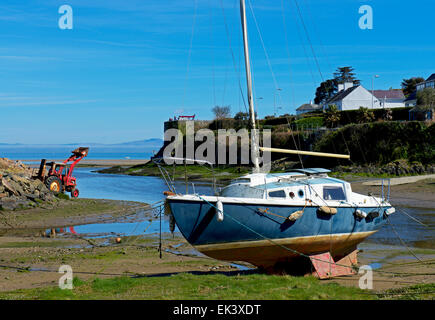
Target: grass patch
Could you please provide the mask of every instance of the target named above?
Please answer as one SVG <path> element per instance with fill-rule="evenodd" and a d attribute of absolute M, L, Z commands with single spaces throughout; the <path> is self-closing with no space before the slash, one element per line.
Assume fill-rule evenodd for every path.
<path fill-rule="evenodd" d="M 0 299 L 156 299 L 160 300 L 171 299 L 187 299 L 191 300 L 204 299 L 241 299 L 272 299 L 276 300 L 301 299 L 375 299 L 376 295 L 371 295 L 359 289 L 340 286 L 335 283 L 325 284 L 313 277 L 270 276 L 261 274 L 247 275 L 237 275 L 229 276 L 221 274 L 201 275 L 194 275 L 186 273 L 182 273 L 170 276 L 137 278 L 121 277 L 110 279 L 95 279 L 84 282 L 78 279 L 74 280 L 74 290 L 62 290 L 56 287 L 21 290 L 7 293 L 0 293 Z"/>
<path fill-rule="evenodd" d="M 75 254 L 74 258 L 78 259 L 82 259 L 89 260 L 87 259 L 107 260 L 116 260 L 121 258 L 128 253 L 127 252 L 126 250 L 114 250 L 112 251 L 104 252 L 96 254 L 95 252 Z"/>
<path fill-rule="evenodd" d="M 57 194 L 56 193 L 56 197 L 63 200 L 70 200 L 70 196 L 69 195 L 62 192 Z"/>

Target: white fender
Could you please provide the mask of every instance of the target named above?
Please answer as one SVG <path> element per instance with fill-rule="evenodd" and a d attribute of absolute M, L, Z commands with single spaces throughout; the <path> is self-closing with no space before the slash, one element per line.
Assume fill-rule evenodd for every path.
<path fill-rule="evenodd" d="M 361 210 L 357 209 L 355 212 L 355 215 L 360 218 L 365 218 L 367 217 L 367 213 Z"/>
<path fill-rule="evenodd" d="M 302 217 L 302 216 L 304 212 L 303 210 L 299 210 L 301 211 L 296 211 L 291 214 L 287 219 L 291 221 L 295 221 Z"/>
<path fill-rule="evenodd" d="M 337 213 L 337 209 L 332 207 L 324 206 L 323 206 L 319 208 L 319 211 L 325 214 L 331 215 L 335 215 Z"/>
<path fill-rule="evenodd" d="M 394 211 L 396 211 L 394 207 L 392 207 L 390 208 L 385 210 L 385 214 L 387 215 L 391 215 L 392 214 L 396 212 Z"/>
<path fill-rule="evenodd" d="M 218 222 L 222 222 L 224 220 L 224 216 L 223 205 L 222 201 L 218 200 L 216 203 L 216 214 L 217 220 Z"/>

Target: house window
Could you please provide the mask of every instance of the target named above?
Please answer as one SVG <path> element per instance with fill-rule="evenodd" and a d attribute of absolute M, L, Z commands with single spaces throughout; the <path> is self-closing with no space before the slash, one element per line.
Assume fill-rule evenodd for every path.
<path fill-rule="evenodd" d="M 326 200 L 346 200 L 346 198 L 343 190 L 342 187 L 324 187 L 323 190 L 323 198 Z"/>
<path fill-rule="evenodd" d="M 268 193 L 269 197 L 272 198 L 286 198 L 286 194 L 284 190 L 279 190 L 275 191 L 272 191 Z"/>

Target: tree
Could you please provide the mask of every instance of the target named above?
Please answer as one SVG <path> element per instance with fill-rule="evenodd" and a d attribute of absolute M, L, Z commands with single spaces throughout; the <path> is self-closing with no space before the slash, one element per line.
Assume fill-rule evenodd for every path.
<path fill-rule="evenodd" d="M 417 84 L 425 81 L 425 79 L 421 77 L 412 77 L 414 78 L 407 79 L 403 79 L 402 83 L 401 83 L 403 94 L 407 97 L 415 91 L 416 91 L 416 86 Z"/>
<path fill-rule="evenodd" d="M 334 96 L 337 91 L 337 86 L 338 88 L 336 81 L 333 79 L 323 81 L 320 85 L 316 90 L 316 92 L 314 102 L 316 104 L 320 104 L 324 103 L 329 100 L 332 96 Z"/>
<path fill-rule="evenodd" d="M 275 115 L 267 115 L 263 118 L 266 120 L 268 120 L 276 118 Z"/>
<path fill-rule="evenodd" d="M 212 110 L 215 116 L 215 119 L 221 119 L 230 118 L 231 116 L 231 110 L 230 106 L 215 106 Z"/>
<path fill-rule="evenodd" d="M 243 112 L 238 112 L 234 117 L 235 120 L 240 121 L 249 120 L 249 113 Z"/>
<path fill-rule="evenodd" d="M 435 108 L 435 89 L 429 87 L 422 90 L 417 93 L 417 105 L 420 106 L 428 108 Z"/>
<path fill-rule="evenodd" d="M 349 66 L 345 67 L 341 67 L 337 68 L 337 71 L 333 74 L 334 78 L 325 81 L 320 84 L 316 91 L 314 102 L 317 104 L 321 104 L 326 102 L 335 95 L 338 91 L 338 84 L 342 84 L 346 82 L 352 82 L 356 85 L 360 85 L 360 80 L 355 78 L 354 68 Z"/>
<path fill-rule="evenodd" d="M 374 112 L 373 111 L 368 109 L 369 108 L 362 107 L 361 106 L 357 112 L 357 119 L 358 123 L 365 123 L 373 121 L 375 118 Z"/>
<path fill-rule="evenodd" d="M 336 105 L 329 105 L 327 109 L 325 117 L 324 117 L 326 125 L 329 127 L 335 127 L 336 124 L 340 121 L 341 115 Z"/>
<path fill-rule="evenodd" d="M 352 82 L 357 85 L 359 85 L 361 81 L 355 78 L 354 68 L 350 66 L 345 66 L 347 67 L 339 67 L 335 73 L 332 75 L 334 75 L 334 79 L 337 83 L 338 84 L 342 84 L 346 82 Z"/>

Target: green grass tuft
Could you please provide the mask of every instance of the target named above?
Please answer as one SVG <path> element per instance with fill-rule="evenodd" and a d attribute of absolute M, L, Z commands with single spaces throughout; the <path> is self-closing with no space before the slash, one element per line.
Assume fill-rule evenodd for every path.
<path fill-rule="evenodd" d="M 96 278 L 88 281 L 74 280 L 74 290 L 61 290 L 57 287 L 51 288 L 20 290 L 13 292 L 0 294 L 0 299 L 131 299 L 186 299 L 190 300 L 205 299 L 241 299 L 274 299 L 278 300 L 299 299 L 375 299 L 376 296 L 355 288 L 344 287 L 334 283 L 324 283 L 313 277 L 272 276 L 263 274 L 239 275 L 210 274 L 204 275 L 195 275 L 187 273 L 182 273 L 169 276 L 144 277 L 140 278 L 121 277 L 108 279 Z"/>
<path fill-rule="evenodd" d="M 58 198 L 64 200 L 70 200 L 70 196 L 67 194 L 63 193 L 59 193 L 55 196 Z"/>

